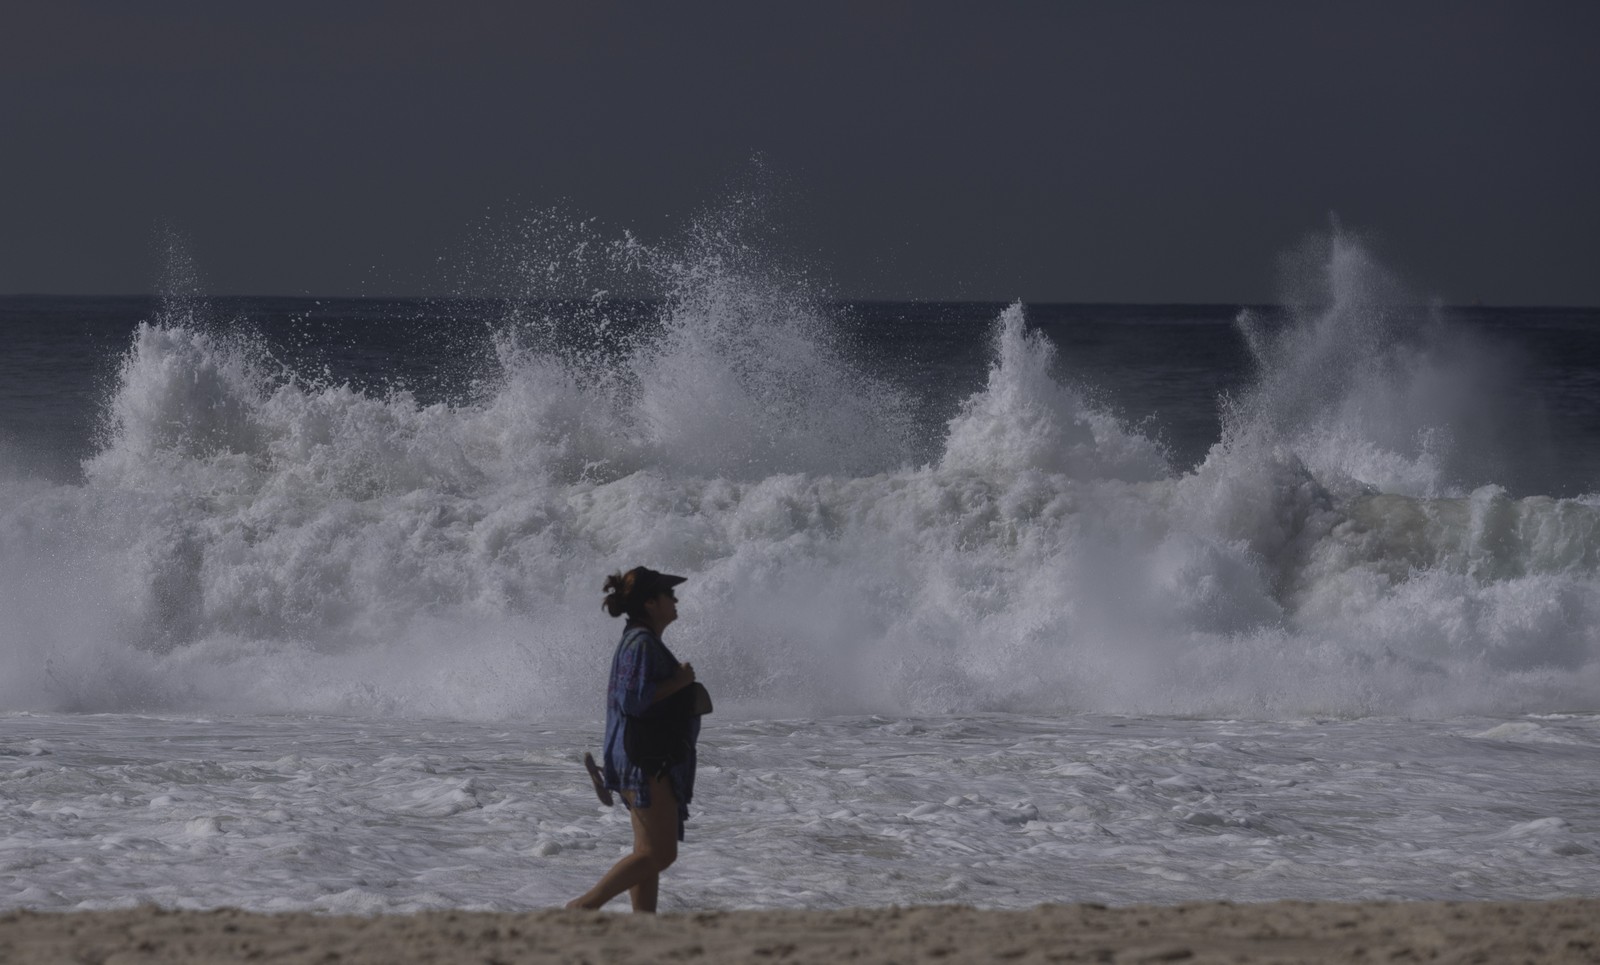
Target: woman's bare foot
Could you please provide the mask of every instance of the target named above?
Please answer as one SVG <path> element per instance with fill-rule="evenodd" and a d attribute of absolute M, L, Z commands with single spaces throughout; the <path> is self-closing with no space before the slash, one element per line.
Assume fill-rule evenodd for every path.
<path fill-rule="evenodd" d="M 603 775 L 591 753 L 585 752 L 583 762 L 589 775 L 597 797 L 602 804 L 609 807 L 614 805 L 614 799 L 610 790 L 606 788 Z M 575 905 L 568 904 L 569 909 Z"/>

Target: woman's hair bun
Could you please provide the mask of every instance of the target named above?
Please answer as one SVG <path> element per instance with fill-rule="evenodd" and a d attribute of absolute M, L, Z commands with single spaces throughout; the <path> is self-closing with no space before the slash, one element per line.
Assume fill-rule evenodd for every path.
<path fill-rule="evenodd" d="M 627 574 L 613 573 L 606 578 L 603 588 L 606 595 L 601 605 L 610 616 L 617 617 L 628 611 L 631 601 L 635 573 L 630 570 Z"/>

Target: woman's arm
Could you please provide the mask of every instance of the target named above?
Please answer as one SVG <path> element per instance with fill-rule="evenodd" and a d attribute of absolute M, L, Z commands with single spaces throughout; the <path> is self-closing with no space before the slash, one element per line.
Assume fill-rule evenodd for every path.
<path fill-rule="evenodd" d="M 654 667 L 647 642 L 636 638 L 630 640 L 626 638 L 615 659 L 610 687 L 610 697 L 626 716 L 636 716 L 643 713 L 657 700 L 660 685 L 654 678 Z"/>
<path fill-rule="evenodd" d="M 695 682 L 696 677 L 691 664 L 685 662 L 680 664 L 675 674 L 667 680 L 662 682 L 655 687 L 655 694 L 651 704 L 657 704 L 670 697 Z"/>

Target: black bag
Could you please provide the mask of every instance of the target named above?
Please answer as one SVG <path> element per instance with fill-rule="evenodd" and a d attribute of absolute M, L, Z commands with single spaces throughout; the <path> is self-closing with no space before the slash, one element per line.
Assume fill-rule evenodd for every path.
<path fill-rule="evenodd" d="M 690 724 L 693 718 L 712 712 L 712 706 L 709 694 L 701 683 L 695 682 L 651 706 L 644 714 L 627 716 L 624 724 L 623 745 L 629 760 L 651 777 L 659 776 L 674 766 L 686 760 L 690 750 Z"/>

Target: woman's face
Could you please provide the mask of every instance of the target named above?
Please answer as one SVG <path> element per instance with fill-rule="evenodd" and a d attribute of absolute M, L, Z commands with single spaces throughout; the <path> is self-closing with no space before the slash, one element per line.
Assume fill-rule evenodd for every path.
<path fill-rule="evenodd" d="M 667 590 L 647 601 L 643 605 L 643 609 L 658 632 L 676 620 L 677 615 L 675 593 L 671 590 Z"/>

